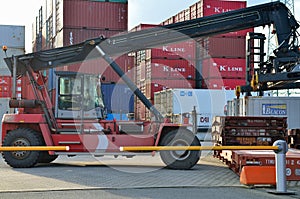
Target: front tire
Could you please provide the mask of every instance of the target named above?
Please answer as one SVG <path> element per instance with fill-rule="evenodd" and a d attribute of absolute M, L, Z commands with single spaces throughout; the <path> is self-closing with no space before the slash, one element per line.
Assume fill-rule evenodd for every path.
<path fill-rule="evenodd" d="M 6 136 L 3 142 L 3 146 L 39 146 L 43 145 L 43 141 L 40 136 L 39 133 L 31 129 L 27 128 L 19 128 L 9 132 Z M 38 163 L 40 158 L 40 154 L 42 154 L 38 151 L 6 151 L 8 152 L 3 152 L 2 155 L 6 163 L 12 167 L 17 168 L 27 168 L 32 167 Z"/>
<path fill-rule="evenodd" d="M 160 154 L 162 160 L 166 165 L 167 168 L 174 169 L 189 169 L 193 167 L 199 161 L 201 153 L 200 151 L 196 151 L 188 150 L 186 151 L 161 151 Z M 160 143 L 161 146 L 201 146 L 200 142 L 199 141 L 195 135 L 190 131 L 185 129 L 179 129 L 171 131 L 164 136 L 163 137 Z"/>

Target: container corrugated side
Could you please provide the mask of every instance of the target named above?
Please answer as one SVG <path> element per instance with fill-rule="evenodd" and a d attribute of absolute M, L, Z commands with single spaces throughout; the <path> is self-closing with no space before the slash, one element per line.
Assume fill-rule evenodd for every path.
<path fill-rule="evenodd" d="M 245 80 L 246 74 L 246 59 L 233 59 L 227 58 L 229 59 L 223 58 L 210 58 L 202 60 L 202 75 L 204 79 L 213 78 L 244 78 Z"/>
<path fill-rule="evenodd" d="M 18 48 L 10 47 L 6 52 L 6 54 L 3 52 L 0 53 L 0 68 L 3 69 L 8 69 L 8 68 L 4 60 L 4 59 L 6 56 L 9 57 L 20 55 L 24 54 L 25 52 L 25 48 Z"/>
<path fill-rule="evenodd" d="M 25 26 L 4 25 L 0 25 L 0 31 L 1 35 L 0 40 L 0 45 L 2 46 L 4 45 L 8 47 L 9 49 L 8 48 L 8 52 L 10 48 L 19 49 L 25 49 Z"/>
<path fill-rule="evenodd" d="M 174 60 L 172 59 L 150 59 L 146 61 L 146 79 L 149 80 L 154 78 L 158 78 L 187 79 L 195 79 L 195 61 L 191 61 L 183 59 Z"/>
<path fill-rule="evenodd" d="M 199 56 L 204 58 L 208 58 L 212 57 L 217 58 L 217 57 L 222 58 L 245 58 L 246 56 L 246 37 L 208 37 L 210 38 L 201 39 L 200 38 L 199 43 L 201 46 L 201 51 Z"/>
<path fill-rule="evenodd" d="M 245 79 L 229 78 L 210 78 L 208 79 L 204 79 L 205 84 L 208 89 L 220 89 L 231 90 L 235 90 L 236 86 L 241 86 L 246 84 L 246 80 Z"/>
<path fill-rule="evenodd" d="M 224 109 L 227 103 L 227 101 L 233 99 L 235 96 L 234 91 L 222 90 L 195 89 L 170 89 L 168 90 L 159 92 L 161 96 L 155 98 L 160 100 L 161 108 L 166 113 L 172 113 L 177 114 L 190 113 L 195 107 L 196 109 L 198 119 L 197 122 L 198 127 L 204 127 L 208 128 L 211 127 L 212 118 L 217 115 L 224 115 Z"/>
<path fill-rule="evenodd" d="M 102 36 L 106 38 L 110 37 L 117 34 L 119 34 L 123 31 L 117 30 L 108 30 L 100 29 L 80 28 L 75 28 L 65 27 L 62 29 L 63 35 L 63 46 L 76 44 L 84 41 L 88 39 L 94 38 Z M 57 45 L 59 45 L 58 42 Z"/>
<path fill-rule="evenodd" d="M 188 40 L 183 42 L 166 45 L 159 47 L 150 49 L 146 51 L 146 59 L 154 59 L 158 58 L 171 59 L 189 59 L 187 60 L 195 59 L 196 54 L 195 50 L 196 46 L 196 42 L 193 40 Z"/>
<path fill-rule="evenodd" d="M 10 98 L 0 98 L 0 108 L 1 106 L 0 111 L 0 126 L 2 126 L 2 121 L 3 115 L 8 113 L 12 113 L 12 111 L 9 107 L 9 102 Z M 2 128 L 0 128 L 0 137 L 2 137 Z"/>
<path fill-rule="evenodd" d="M 198 7 L 198 9 L 202 9 L 203 10 L 202 12 L 203 16 L 208 16 L 212 15 L 219 14 L 230 11 L 239 9 L 246 8 L 247 1 L 217 1 L 203 0 L 203 4 L 202 7 Z M 228 36 L 246 36 L 247 32 L 248 32 L 252 29 L 247 29 L 249 30 L 244 30 L 226 33 L 221 35 Z"/>
<path fill-rule="evenodd" d="M 300 116 L 300 97 L 259 97 L 251 96 L 253 97 L 248 97 L 243 99 L 244 102 L 240 105 L 244 106 L 243 111 L 244 109 L 244 114 L 250 116 L 258 116 L 283 117 L 287 117 L 288 127 L 290 129 L 300 129 L 300 124 L 299 120 Z"/>
<path fill-rule="evenodd" d="M 63 26 L 72 27 L 88 27 L 101 28 L 109 30 L 128 30 L 128 3 L 99 2 L 91 1 L 84 1 L 64 0 L 64 5 L 63 14 L 64 18 L 63 22 Z"/>
<path fill-rule="evenodd" d="M 101 87 L 103 95 L 105 105 L 107 109 L 108 113 L 127 114 L 125 113 L 133 112 L 134 110 L 134 97 L 133 92 L 129 89 L 127 85 L 123 84 L 102 84 Z"/>
<path fill-rule="evenodd" d="M 101 58 L 94 60 L 90 60 L 77 64 L 70 65 L 64 68 L 63 70 L 65 70 L 77 72 L 94 74 L 98 74 L 105 78 L 106 79 L 102 81 L 105 83 L 109 83 L 113 82 L 115 83 L 119 83 L 123 82 L 116 72 L 112 69 L 110 65 Z M 112 57 L 114 60 L 127 75 L 128 68 L 132 68 L 133 64 L 132 62 L 132 58 L 127 56 L 128 55 L 123 55 L 119 57 Z"/>

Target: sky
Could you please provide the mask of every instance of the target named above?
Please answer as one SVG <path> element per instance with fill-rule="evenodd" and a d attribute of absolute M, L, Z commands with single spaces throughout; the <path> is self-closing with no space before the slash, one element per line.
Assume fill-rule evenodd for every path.
<path fill-rule="evenodd" d="M 128 20 L 129 22 L 129 29 L 141 23 L 157 24 L 172 16 L 176 14 L 180 11 L 187 8 L 200 0 L 128 0 L 129 10 Z M 43 0 L 0 0 L 0 25 L 24 25 L 26 30 L 25 36 L 26 50 L 27 53 L 30 52 L 31 47 L 32 35 L 32 24 L 38 14 L 38 10 L 43 3 Z M 270 2 L 272 0 L 247 0 L 248 7 L 249 6 L 262 3 Z M 300 0 L 294 0 L 295 8 L 296 11 L 300 9 Z M 296 19 L 300 21 L 300 13 L 295 12 Z"/>

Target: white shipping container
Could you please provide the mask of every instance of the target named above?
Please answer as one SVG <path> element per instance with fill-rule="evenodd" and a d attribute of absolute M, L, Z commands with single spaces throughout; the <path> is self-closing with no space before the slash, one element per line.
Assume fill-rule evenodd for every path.
<path fill-rule="evenodd" d="M 226 107 L 227 101 L 232 100 L 235 96 L 235 90 L 220 90 L 198 89 L 170 89 L 166 91 L 160 91 L 161 95 L 162 96 L 158 97 L 156 92 L 156 97 L 154 103 L 158 109 L 164 116 L 168 114 L 177 114 L 182 115 L 186 113 L 191 113 L 195 106 L 197 116 L 197 123 L 198 129 L 204 128 L 206 129 L 211 127 L 212 120 L 214 116 L 224 116 L 224 110 Z M 181 117 L 181 121 L 176 122 L 182 122 L 183 118 Z M 190 116 L 190 122 L 193 120 Z"/>
<path fill-rule="evenodd" d="M 246 116 L 266 116 L 283 117 L 287 117 L 288 129 L 300 129 L 300 97 L 262 97 L 253 96 L 249 97 L 246 97 L 234 102 L 235 103 L 229 102 L 232 105 L 227 107 L 234 110 L 229 110 L 227 111 L 232 114 L 229 115 Z"/>

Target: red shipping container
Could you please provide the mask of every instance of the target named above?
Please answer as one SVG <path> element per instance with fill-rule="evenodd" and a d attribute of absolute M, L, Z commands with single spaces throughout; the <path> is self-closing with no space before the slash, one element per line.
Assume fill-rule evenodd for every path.
<path fill-rule="evenodd" d="M 190 60 L 191 59 L 195 59 L 196 53 L 195 51 L 196 47 L 196 41 L 195 41 L 191 39 L 184 42 L 176 43 L 162 46 L 157 48 L 153 48 L 146 51 L 146 59 L 160 58 L 171 59 L 186 59 Z"/>
<path fill-rule="evenodd" d="M 12 80 L 11 76 L 0 76 L 0 96 L 1 98 L 6 97 L 11 97 L 12 91 Z"/>
<path fill-rule="evenodd" d="M 210 89 L 218 89 L 233 90 L 237 87 L 235 86 L 243 85 L 247 84 L 246 83 L 245 79 L 227 79 L 217 78 L 213 78 L 211 79 L 205 79 L 204 82 L 207 88 Z"/>
<path fill-rule="evenodd" d="M 105 78 L 106 79 L 102 81 L 105 82 L 123 82 L 120 77 L 116 74 L 108 63 L 103 60 L 103 59 L 100 58 L 95 60 L 90 60 L 77 64 L 69 65 L 66 69 L 69 71 L 73 71 L 77 72 L 94 74 L 98 74 Z M 128 70 L 129 69 L 133 68 L 133 64 L 132 57 L 128 57 L 127 55 L 121 55 L 123 56 L 113 58 L 115 61 L 125 73 L 126 74 Z"/>
<path fill-rule="evenodd" d="M 220 14 L 226 12 L 239 9 L 246 8 L 247 1 L 208 1 L 204 0 L 203 3 L 203 16 L 208 16 L 216 14 Z M 225 36 L 246 36 L 247 32 L 253 32 L 254 29 L 247 29 L 245 30 L 237 31 L 224 34 L 221 35 Z"/>
<path fill-rule="evenodd" d="M 150 59 L 146 61 L 146 80 L 150 80 L 154 78 L 166 78 L 185 79 L 195 79 L 195 61 L 180 59 L 176 60 L 168 59 Z"/>
<path fill-rule="evenodd" d="M 245 58 L 246 56 L 246 38 L 244 37 L 212 37 L 208 38 L 199 40 L 200 45 L 202 46 L 200 54 L 200 57 L 207 58 L 213 57 L 214 58 L 218 58 L 216 57 L 223 58 Z"/>
<path fill-rule="evenodd" d="M 133 32 L 142 30 L 152 28 L 159 26 L 160 25 L 154 24 L 140 24 L 136 26 L 129 31 L 132 32 Z"/>
<path fill-rule="evenodd" d="M 11 92 L 4 92 L 0 91 L 0 98 L 10 98 L 12 94 Z"/>
<path fill-rule="evenodd" d="M 241 78 L 245 79 L 246 75 L 246 59 L 235 59 L 215 58 L 207 58 L 209 59 L 204 59 L 202 62 L 202 76 L 204 79 L 215 78 Z"/>
<path fill-rule="evenodd" d="M 179 79 L 170 79 L 162 78 L 158 78 L 156 79 L 152 79 L 151 83 L 156 84 L 163 87 L 167 89 L 170 88 L 195 88 L 195 80 Z"/>
<path fill-rule="evenodd" d="M 59 15 L 63 16 L 63 27 L 81 27 L 96 28 L 100 28 L 104 30 L 113 30 L 124 31 L 128 29 L 128 3 L 100 2 L 94 1 L 72 0 L 63 0 L 63 14 L 60 13 Z"/>
<path fill-rule="evenodd" d="M 154 99 L 154 93 L 160 91 L 165 90 L 166 88 L 166 86 L 156 83 L 150 82 L 146 82 L 146 91 L 145 96 L 149 99 Z"/>
<path fill-rule="evenodd" d="M 104 30 L 95 29 L 81 28 L 72 28 L 64 27 L 62 31 L 63 31 L 63 44 L 64 46 L 81 43 L 82 42 L 88 39 L 96 38 L 102 36 L 103 36 L 106 38 L 110 37 L 114 35 L 120 34 L 123 31 Z"/>

